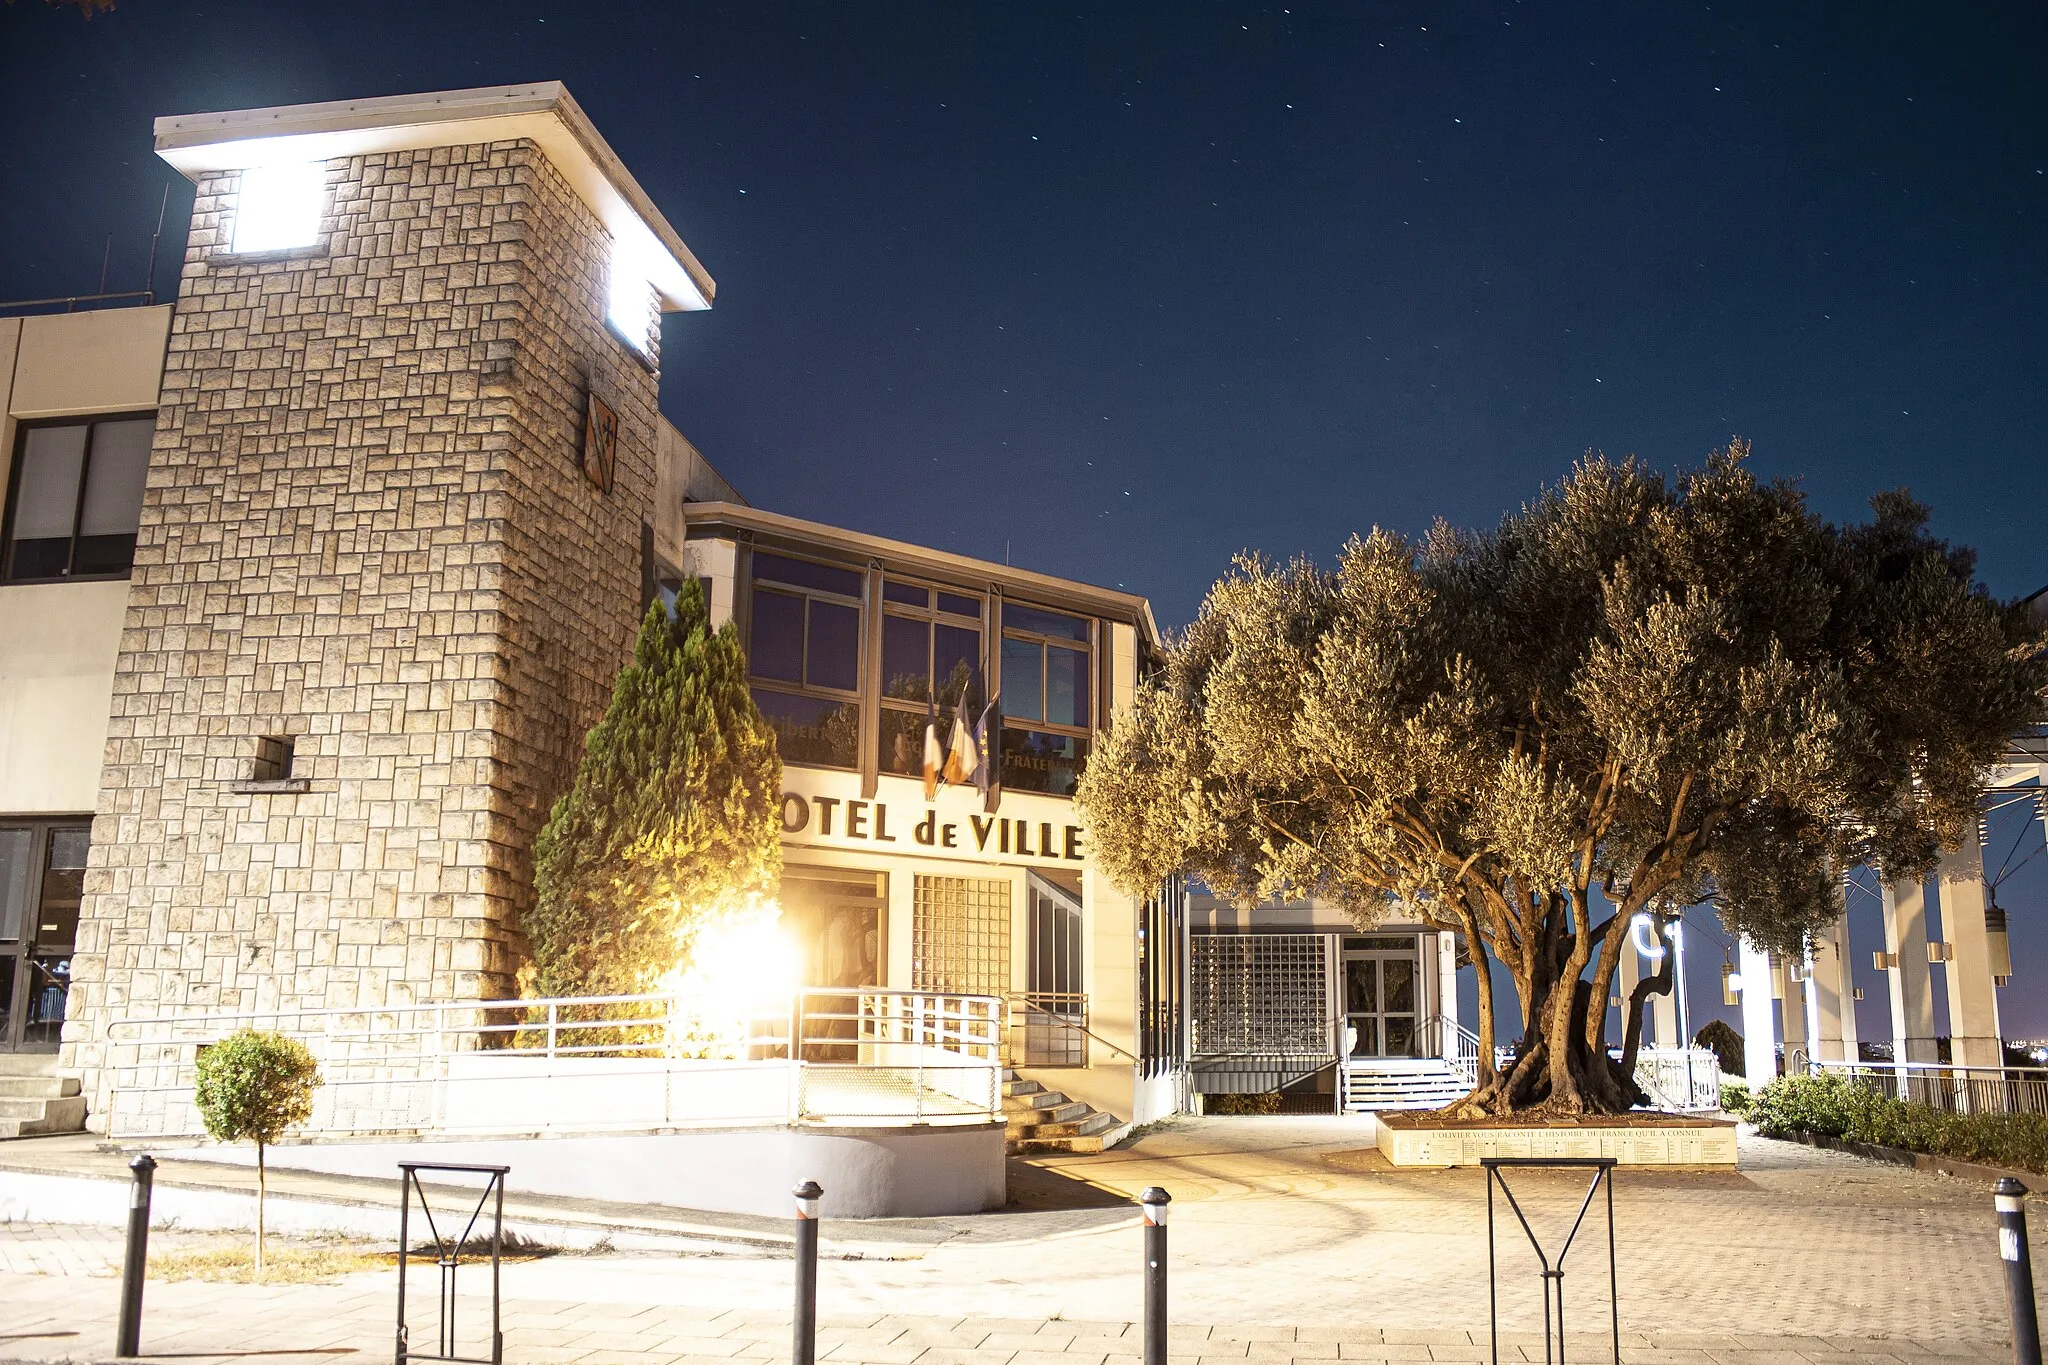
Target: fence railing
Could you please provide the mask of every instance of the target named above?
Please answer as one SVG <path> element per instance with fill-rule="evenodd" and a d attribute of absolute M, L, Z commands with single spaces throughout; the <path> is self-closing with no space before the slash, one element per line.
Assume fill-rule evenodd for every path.
<path fill-rule="evenodd" d="M 204 1131 L 193 1101 L 196 1056 L 206 1046 L 245 1026 L 295 1036 L 316 1055 L 323 1079 L 306 1132 L 313 1134 L 586 1132 L 743 1123 L 935 1123 L 999 1119 L 1006 1007 L 994 997 L 873 989 L 807 988 L 783 1000 L 735 1006 L 669 994 L 238 1012 L 193 1009 L 120 1019 L 110 1026 L 111 1136 L 185 1136 Z"/>
<path fill-rule="evenodd" d="M 1638 1048 L 1634 1078 L 1648 1096 L 1652 1107 L 1673 1112 L 1706 1113 L 1717 1112 L 1721 1108 L 1720 1069 L 1718 1056 L 1707 1048 Z"/>
<path fill-rule="evenodd" d="M 1972 1067 L 1923 1062 L 1853 1062 L 1805 1060 L 1808 1074 L 1841 1076 L 1890 1098 L 1921 1103 L 1951 1113 L 2015 1113 L 2048 1114 L 2048 1068 Z"/>

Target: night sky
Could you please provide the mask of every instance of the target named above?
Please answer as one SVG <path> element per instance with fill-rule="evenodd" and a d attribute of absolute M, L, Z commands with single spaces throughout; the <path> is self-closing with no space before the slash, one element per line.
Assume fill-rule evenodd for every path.
<path fill-rule="evenodd" d="M 1591 447 L 1673 468 L 1742 433 L 1765 474 L 1799 476 L 1825 514 L 1853 518 L 1873 490 L 1905 483 L 1935 508 L 1938 532 L 1980 549 L 1983 580 L 2007 597 L 2048 584 L 2043 532 L 2048 374 L 2048 12 L 2036 4 L 1015 4 L 179 3 L 132 0 L 97 18 L 17 0 L 0 15 L 0 299 L 93 291 L 112 232 L 111 288 L 139 288 L 162 186 L 173 185 L 160 288 L 173 288 L 190 188 L 151 154 L 154 115 L 554 79 L 565 83 L 719 283 L 717 309 L 665 323 L 664 409 L 753 502 L 776 510 L 1146 593 L 1165 626 L 1181 625 L 1237 549 L 1327 557 L 1354 530 L 1493 523 Z M 2022 976 L 2004 996 L 2009 1032 L 2048 1033 L 2045 856 L 2000 890 L 2014 914 Z M 1882 993 L 1859 930 L 1867 1032 L 1883 1032 Z M 1701 976 L 1695 1000 L 1719 1002 L 1717 944 Z"/>

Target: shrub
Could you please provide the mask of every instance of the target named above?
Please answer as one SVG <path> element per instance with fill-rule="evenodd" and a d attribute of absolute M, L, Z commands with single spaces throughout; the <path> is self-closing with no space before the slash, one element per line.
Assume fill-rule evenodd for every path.
<path fill-rule="evenodd" d="M 1741 1080 L 1724 1080 L 1721 1086 L 1721 1107 L 1725 1112 L 1745 1116 L 1749 1113 L 1753 1098 L 1746 1082 Z"/>
<path fill-rule="evenodd" d="M 1276 1115 L 1281 1112 L 1282 1102 L 1279 1092 L 1239 1093 L 1218 1094 L 1210 1097 L 1207 1104 L 1209 1112 L 1219 1115 Z"/>
<path fill-rule="evenodd" d="M 209 1134 L 221 1142 L 252 1141 L 256 1144 L 258 1179 L 255 1268 L 259 1277 L 263 1270 L 265 1200 L 267 1195 L 266 1148 L 312 1116 L 313 1092 L 322 1084 L 316 1060 L 303 1043 L 283 1035 L 245 1028 L 201 1050 L 197 1056 L 195 1102 Z"/>
<path fill-rule="evenodd" d="M 1953 1113 L 1922 1103 L 1892 1099 L 1839 1075 L 1781 1077 L 1753 1099 L 1749 1115 L 1762 1134 L 1778 1138 L 1803 1132 L 1968 1161 L 2048 1173 L 2048 1115 L 2004 1112 Z"/>

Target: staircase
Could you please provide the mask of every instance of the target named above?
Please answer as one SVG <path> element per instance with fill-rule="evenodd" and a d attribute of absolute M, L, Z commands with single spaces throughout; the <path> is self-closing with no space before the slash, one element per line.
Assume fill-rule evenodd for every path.
<path fill-rule="evenodd" d="M 1007 1143 L 1010 1153 L 1045 1152 L 1098 1153 L 1122 1135 L 1124 1125 L 1112 1114 L 1101 1112 L 1060 1092 L 1048 1090 L 1037 1081 L 1020 1078 L 1014 1069 L 1005 1068 L 1002 1074 Z"/>
<path fill-rule="evenodd" d="M 77 1078 L 57 1075 L 55 1054 L 0 1054 L 0 1139 L 80 1132 L 85 1129 L 86 1105 Z"/>
<path fill-rule="evenodd" d="M 1470 1083 L 1453 1064 L 1440 1058 L 1393 1058 L 1353 1057 L 1346 1062 L 1345 1077 L 1346 1112 L 1359 1113 L 1392 1110 L 1420 1110 L 1440 1108 L 1463 1098 L 1471 1089 Z"/>

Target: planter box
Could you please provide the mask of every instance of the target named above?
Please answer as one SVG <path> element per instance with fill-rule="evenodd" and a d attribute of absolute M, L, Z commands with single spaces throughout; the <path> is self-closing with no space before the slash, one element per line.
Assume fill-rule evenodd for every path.
<path fill-rule="evenodd" d="M 1670 1166 L 1734 1168 L 1736 1161 L 1736 1125 L 1733 1121 L 1664 1115 L 1623 1116 L 1521 1123 L 1481 1120 L 1446 1120 L 1429 1113 L 1384 1113 L 1377 1116 L 1380 1152 L 1396 1168 L 1440 1168 L 1477 1165 L 1485 1157 L 1613 1157 L 1623 1166 Z"/>

